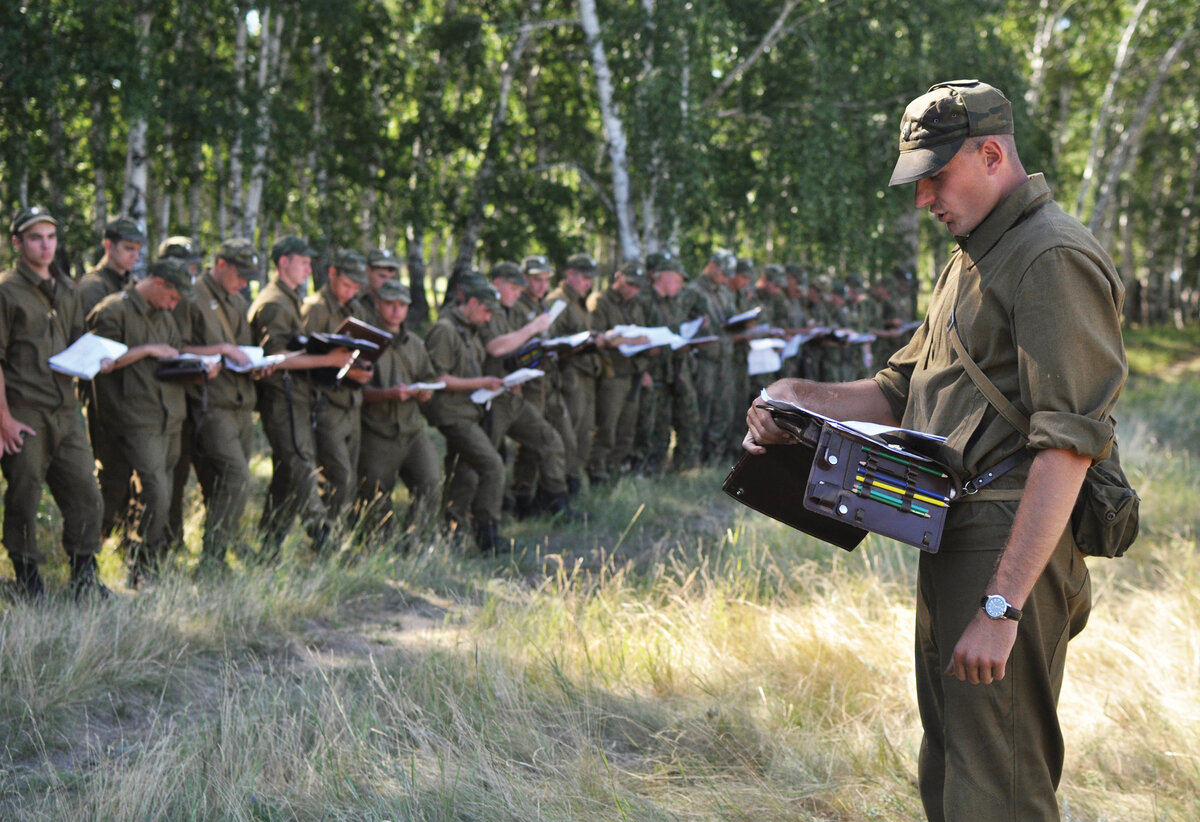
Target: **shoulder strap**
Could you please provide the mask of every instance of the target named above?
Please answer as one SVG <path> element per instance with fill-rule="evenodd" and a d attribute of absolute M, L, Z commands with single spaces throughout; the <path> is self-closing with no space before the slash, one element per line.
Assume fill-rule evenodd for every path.
<path fill-rule="evenodd" d="M 984 396 L 1009 423 L 1028 440 L 1030 430 L 1030 420 L 1011 403 L 988 378 L 979 366 L 969 355 L 958 331 L 955 315 L 952 310 L 950 324 L 950 341 L 966 372 Z"/>

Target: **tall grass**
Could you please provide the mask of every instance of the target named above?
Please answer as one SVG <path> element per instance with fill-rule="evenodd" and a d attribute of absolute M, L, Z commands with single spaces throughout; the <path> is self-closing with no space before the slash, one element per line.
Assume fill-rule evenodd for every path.
<path fill-rule="evenodd" d="M 916 550 L 872 536 L 852 554 L 817 542 L 739 506 L 719 494 L 720 472 L 709 469 L 653 482 L 629 476 L 580 498 L 585 523 L 508 523 L 515 551 L 505 558 L 473 558 L 441 540 L 415 545 L 405 557 L 382 546 L 316 561 L 290 546 L 278 567 L 242 566 L 222 576 L 191 576 L 191 556 L 142 592 L 78 606 L 57 594 L 41 605 L 0 604 L 0 818 L 30 820 L 228 819 L 245 820 L 902 820 L 922 817 L 914 784 L 919 738 L 910 666 Z M 1069 756 L 1061 796 L 1067 820 L 1192 820 L 1200 814 L 1200 570 L 1193 410 L 1200 392 L 1179 367 L 1168 381 L 1139 377 L 1121 404 L 1121 456 L 1143 495 L 1143 537 L 1125 560 L 1092 562 L 1096 600 L 1089 628 L 1072 645 L 1061 709 Z M 117 562 L 105 555 L 104 578 L 120 588 Z M 50 587 L 62 589 L 63 571 L 57 568 Z"/>

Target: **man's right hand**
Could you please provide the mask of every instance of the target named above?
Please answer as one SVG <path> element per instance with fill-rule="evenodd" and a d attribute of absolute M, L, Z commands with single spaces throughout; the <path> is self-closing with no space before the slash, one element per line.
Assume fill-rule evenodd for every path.
<path fill-rule="evenodd" d="M 791 444 L 796 442 L 794 436 L 776 426 L 770 413 L 766 406 L 756 399 L 747 411 L 747 421 L 748 431 L 742 443 L 744 449 L 751 454 L 763 454 L 766 450 L 765 446 L 773 444 Z"/>
<path fill-rule="evenodd" d="M 19 453 L 23 445 L 24 436 L 35 435 L 34 429 L 6 413 L 0 419 L 0 453 L 6 455 Z"/>

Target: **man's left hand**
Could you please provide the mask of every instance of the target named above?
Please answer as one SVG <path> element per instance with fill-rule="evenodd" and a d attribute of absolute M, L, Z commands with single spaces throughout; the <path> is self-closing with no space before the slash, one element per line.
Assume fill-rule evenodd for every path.
<path fill-rule="evenodd" d="M 980 608 L 964 631 L 955 647 L 951 661 L 944 674 L 972 684 L 990 684 L 1005 677 L 1006 665 L 1015 642 L 1018 625 L 1016 621 L 1005 619 L 991 619 Z"/>

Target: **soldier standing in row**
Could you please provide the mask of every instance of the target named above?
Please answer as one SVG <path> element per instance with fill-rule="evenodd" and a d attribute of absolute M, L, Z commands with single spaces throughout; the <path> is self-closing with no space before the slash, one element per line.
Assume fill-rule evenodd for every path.
<path fill-rule="evenodd" d="M 595 421 L 596 379 L 602 375 L 603 365 L 595 350 L 567 355 L 560 362 L 563 396 L 575 434 L 575 461 L 567 466 L 568 482 L 572 492 L 580 486 L 582 475 L 590 459 Z M 596 261 L 587 254 L 579 253 L 569 258 L 559 287 L 546 297 L 552 305 L 556 300 L 563 300 L 567 307 L 555 321 L 550 331 L 552 337 L 566 336 L 595 330 L 586 303 L 596 272 Z"/>
<path fill-rule="evenodd" d="M 54 267 L 58 221 L 45 210 L 35 207 L 18 211 L 10 226 L 10 238 L 17 255 L 16 267 L 0 275 L 0 463 L 7 485 L 4 497 L 3 538 L 21 592 L 32 599 L 42 596 L 44 588 L 38 566 L 43 557 L 38 545 L 37 524 L 43 485 L 47 484 L 62 515 L 62 544 L 70 562 L 70 585 L 77 598 L 90 591 L 106 596 L 107 590 L 97 577 L 95 558 L 101 548 L 101 497 L 93 471 L 93 458 L 77 408 L 72 377 L 51 370 L 48 360 L 83 334 L 84 320 L 73 282 Z"/>
<path fill-rule="evenodd" d="M 700 415 L 700 449 L 703 460 L 711 462 L 723 460 L 725 456 L 729 423 L 728 417 L 730 372 L 732 365 L 732 343 L 725 329 L 726 320 L 731 314 L 728 296 L 728 283 L 736 268 L 736 259 L 732 253 L 722 250 L 713 253 L 698 277 L 685 286 L 679 296 L 681 314 L 691 319 L 704 317 L 700 334 L 719 336 L 718 341 L 697 349 L 693 363 L 694 383 Z"/>

